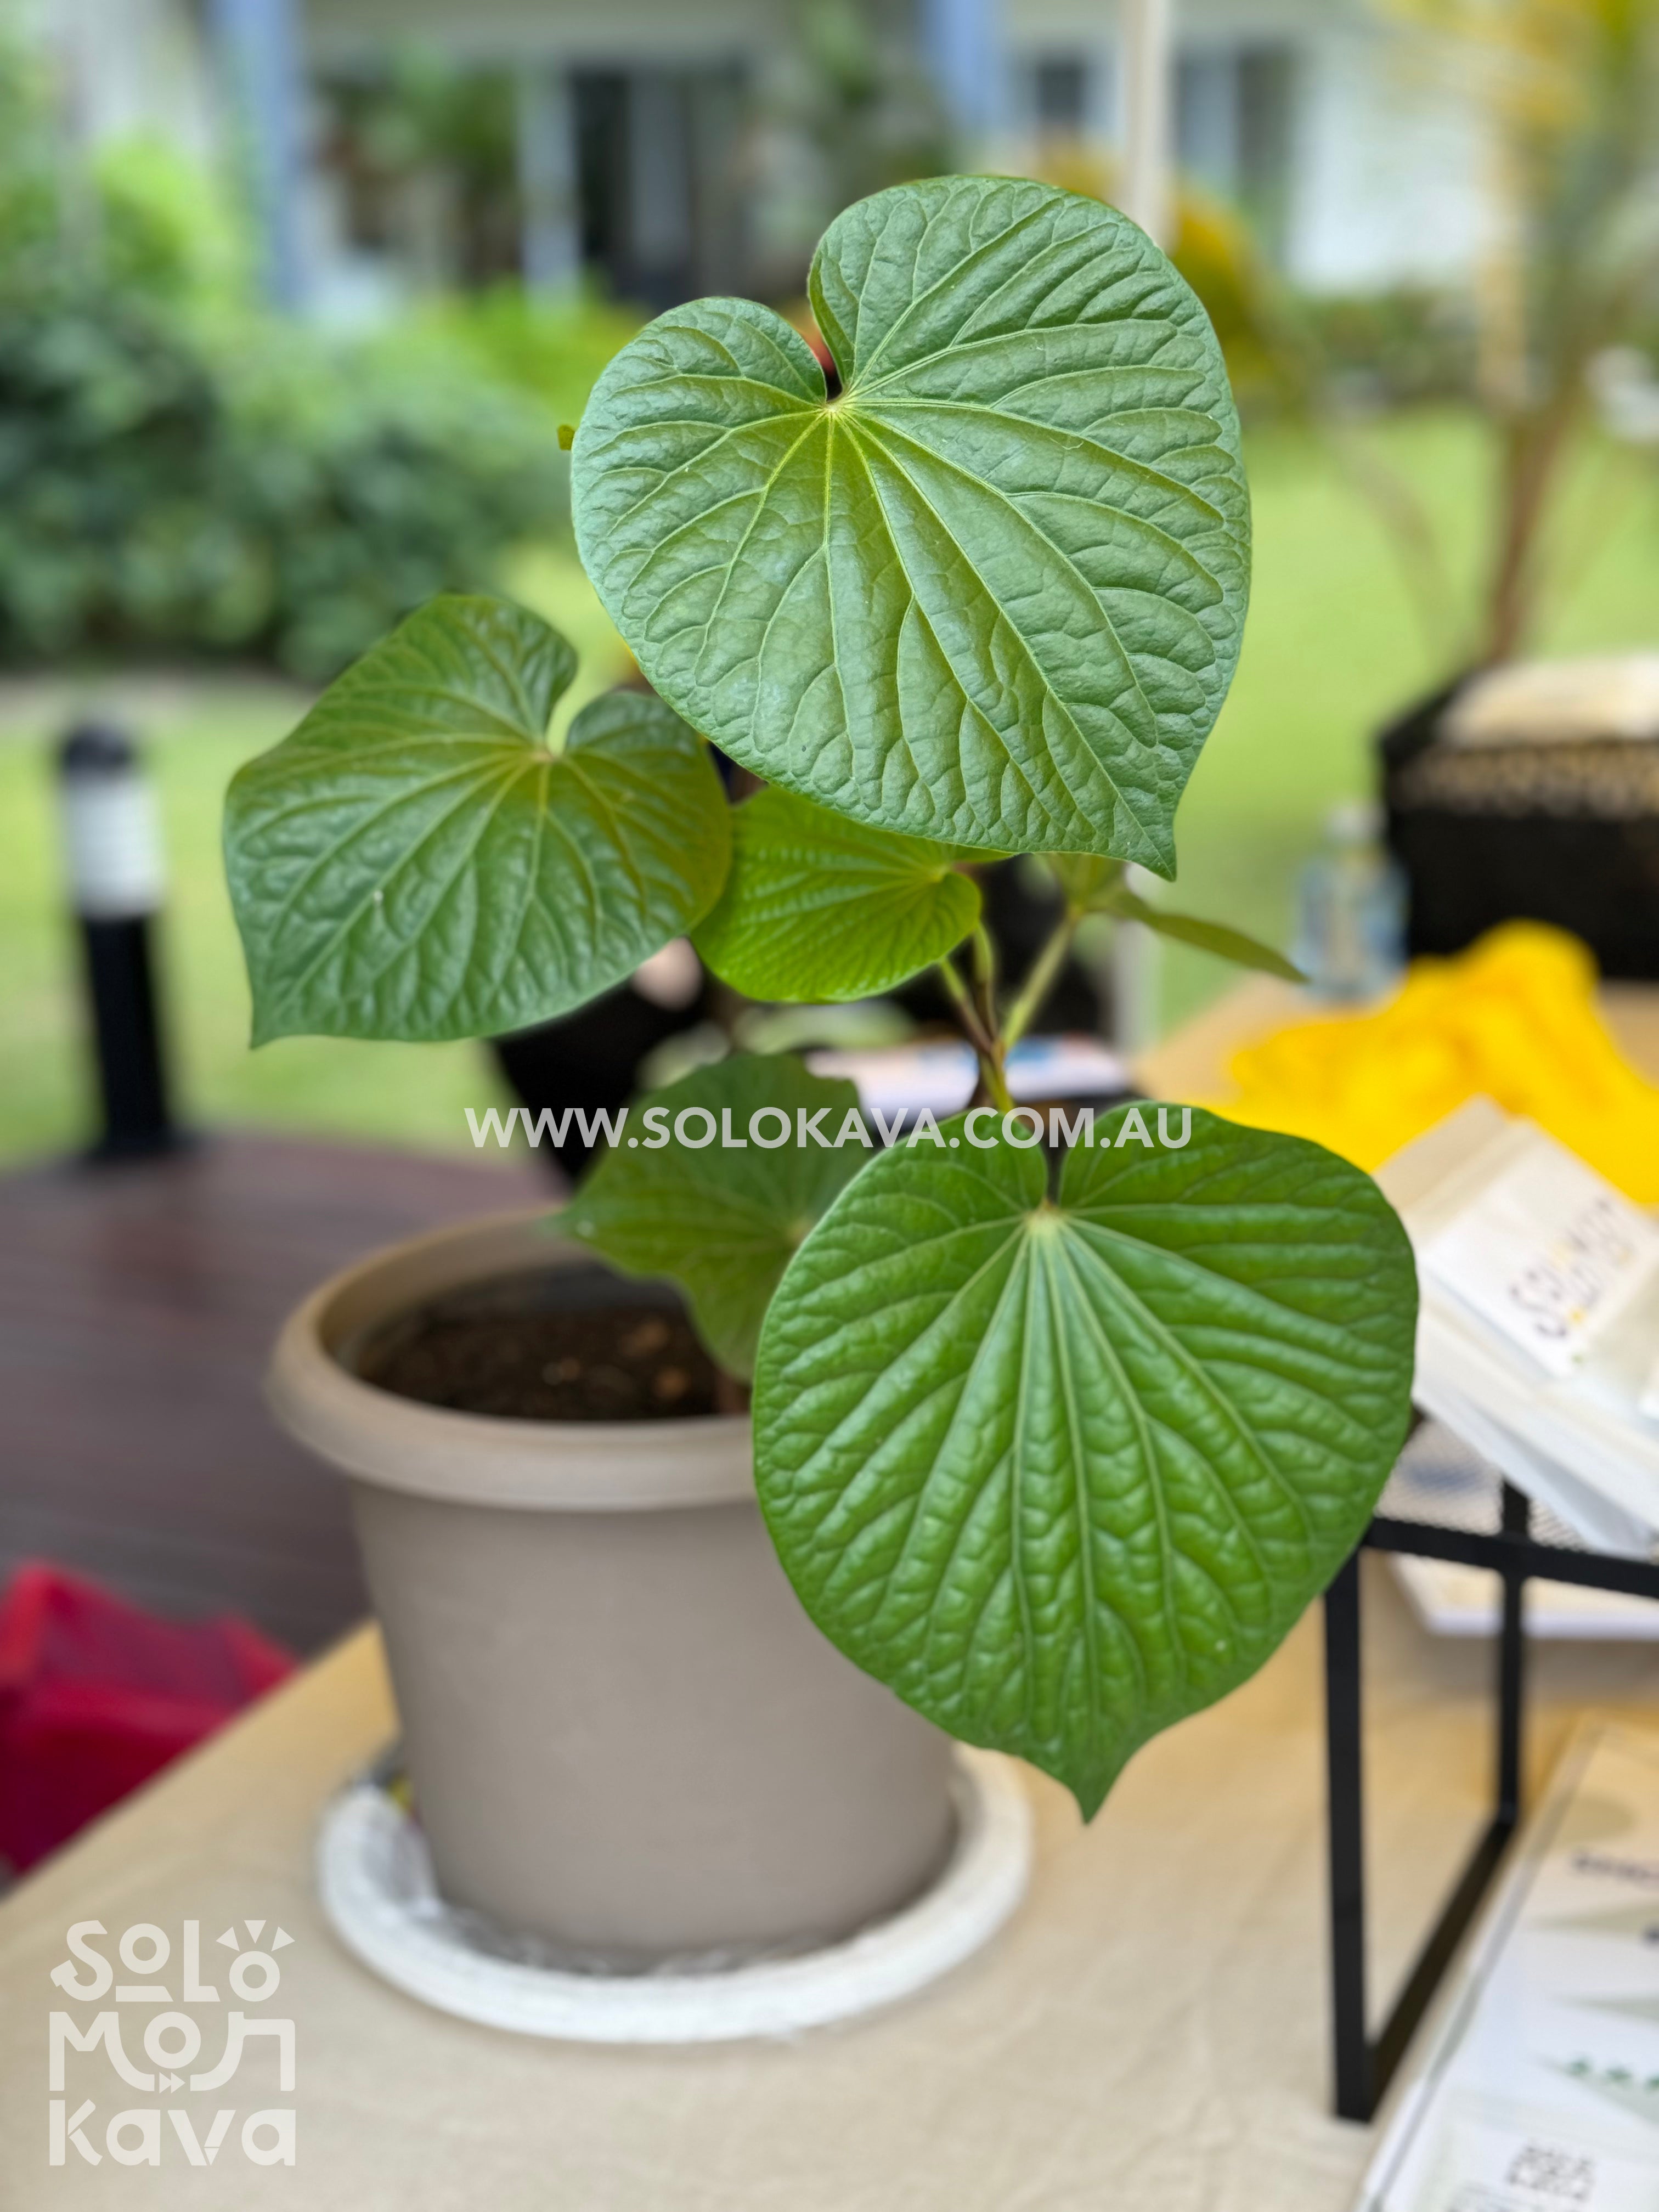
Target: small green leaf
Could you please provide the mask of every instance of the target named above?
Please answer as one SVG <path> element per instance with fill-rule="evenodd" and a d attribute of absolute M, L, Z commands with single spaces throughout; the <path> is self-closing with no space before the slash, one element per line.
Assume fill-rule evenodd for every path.
<path fill-rule="evenodd" d="M 1263 1662 L 1357 1543 L 1408 1426 L 1416 1301 L 1413 1255 L 1401 1224 L 1370 1179 L 1317 1146 L 1193 1112 L 1184 1146 L 1182 1110 L 1139 1105 L 1103 1119 L 1092 1149 L 1070 1151 L 1052 1200 L 1040 1151 L 970 1148 L 964 1119 L 945 1125 L 947 1150 L 886 1152 L 835 1203 L 788 1267 L 764 1326 L 755 1399 L 757 1488 L 781 1560 L 811 1617 L 846 1654 L 957 1737 L 1021 1753 L 1067 1784 L 1091 1816 L 1131 1753 L 1154 1734 L 1228 1692 Z"/>
<path fill-rule="evenodd" d="M 564 1219 L 563 1227 L 627 1273 L 671 1278 L 685 1293 L 694 1322 L 714 1357 L 732 1374 L 748 1378 L 766 1307 L 789 1261 L 817 1219 L 871 1155 L 857 1137 L 836 1143 L 858 1100 L 852 1083 L 816 1079 L 792 1055 L 735 1057 L 702 1069 L 641 1102 L 629 1114 L 629 1135 L 606 1152 L 584 1178 Z"/>
<path fill-rule="evenodd" d="M 1233 927 L 1172 912 L 1153 905 L 1125 890 L 1115 890 L 1094 902 L 1093 910 L 1142 924 L 1158 933 L 1243 966 L 1271 974 L 1299 984 L 1308 980 L 1302 971 L 1273 949 Z"/>
<path fill-rule="evenodd" d="M 289 738 L 238 772 L 227 799 L 226 865 L 253 990 L 255 1043 L 294 1032 L 425 1041 L 494 1034 L 555 1018 L 623 980 L 645 959 L 697 921 L 720 892 L 729 856 L 728 808 L 705 746 L 659 699 L 618 691 L 591 702 L 574 720 L 562 752 L 548 749 L 548 720 L 576 670 L 571 646 L 538 617 L 500 600 L 453 596 L 430 601 L 339 678 Z"/>
<path fill-rule="evenodd" d="M 946 956 L 973 928 L 981 911 L 978 887 L 954 867 L 957 850 L 866 827 L 770 787 L 733 811 L 732 864 L 722 896 L 695 933 L 696 948 L 714 972 L 750 999 L 811 1004 L 853 1000 L 887 991 Z"/>
<path fill-rule="evenodd" d="M 1238 424 L 1219 346 L 1198 299 L 1139 228 L 1101 203 L 1027 180 L 961 176 L 902 185 L 846 209 L 818 246 L 808 289 L 842 386 L 834 402 L 806 342 L 768 307 L 710 299 L 664 314 L 618 353 L 600 378 L 575 436 L 571 489 L 579 550 L 601 599 L 653 684 L 691 724 L 757 775 L 873 825 L 992 851 L 1101 852 L 1174 872 L 1174 810 L 1231 681 L 1249 592 L 1249 520 Z"/>

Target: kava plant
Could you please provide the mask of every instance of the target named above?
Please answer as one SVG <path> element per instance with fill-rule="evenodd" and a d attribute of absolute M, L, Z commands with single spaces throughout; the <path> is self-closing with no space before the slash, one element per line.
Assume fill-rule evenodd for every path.
<path fill-rule="evenodd" d="M 979 1058 L 981 1099 L 1008 1108 L 1005 1068 L 1086 915 L 1129 916 L 1261 966 L 1284 964 L 1238 934 L 1140 904 L 1125 885 L 1127 862 L 1173 876 L 1175 809 L 1235 669 L 1248 595 L 1250 526 L 1237 421 L 1216 338 L 1194 295 L 1138 228 L 1100 203 L 1024 180 L 957 177 L 901 186 L 848 208 L 819 245 L 809 296 L 840 386 L 793 327 L 752 301 L 707 300 L 659 316 L 603 373 L 574 438 L 572 497 L 581 559 L 653 691 L 617 691 L 585 708 L 556 747 L 547 732 L 574 658 L 558 634 L 518 607 L 471 597 L 433 600 L 338 679 L 289 738 L 239 774 L 228 799 L 228 867 L 253 983 L 256 1042 L 301 1031 L 411 1040 L 483 1036 L 553 1018 L 616 985 L 682 933 L 736 989 L 768 1001 L 852 1001 L 935 969 Z M 1408 1422 L 1416 1284 L 1405 1233 L 1371 1181 L 1319 1146 L 1194 1112 L 1185 1145 L 1140 1144 L 1146 1108 L 1055 1160 L 1001 1133 L 882 1150 L 611 1148 L 581 1186 L 565 1224 L 624 1270 L 676 1279 L 714 1355 L 753 1386 L 756 1483 L 771 1535 L 806 1611 L 846 1654 L 957 1737 L 1020 1753 L 1066 1782 L 1091 1815 L 1134 1749 L 1257 1669 L 1358 1541 Z M 1012 1004 L 1004 1002 L 973 865 L 1007 854 L 1042 855 L 1065 896 L 1060 926 Z M 785 1057 L 733 1056 L 662 1095 L 747 1126 L 757 1108 L 844 1111 L 854 1096 Z M 729 805 L 710 744 L 764 786 Z"/>

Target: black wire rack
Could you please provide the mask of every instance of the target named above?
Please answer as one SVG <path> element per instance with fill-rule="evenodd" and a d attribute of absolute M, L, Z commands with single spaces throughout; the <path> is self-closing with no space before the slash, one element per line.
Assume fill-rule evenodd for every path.
<path fill-rule="evenodd" d="M 1334 2106 L 1339 2118 L 1366 2123 L 1374 2114 L 1502 1862 L 1521 1819 L 1527 1679 L 1522 1591 L 1529 1580 L 1544 1580 L 1659 1600 L 1659 1564 L 1537 1539 L 1533 1504 L 1522 1492 L 1504 1481 L 1495 1532 L 1378 1514 L 1324 1599 Z M 1367 1549 L 1489 1570 L 1501 1578 L 1502 1594 L 1495 1653 L 1494 1796 L 1491 1816 L 1376 2034 L 1370 2033 L 1367 2001 L 1360 1554 Z"/>

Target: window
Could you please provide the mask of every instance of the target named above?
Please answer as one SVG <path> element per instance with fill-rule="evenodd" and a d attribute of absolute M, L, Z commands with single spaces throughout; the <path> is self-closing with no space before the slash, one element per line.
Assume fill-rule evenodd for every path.
<path fill-rule="evenodd" d="M 737 169 L 743 147 L 743 79 L 735 69 L 714 66 L 687 69 L 622 68 L 577 70 L 572 77 L 582 257 L 618 294 L 659 311 L 702 294 L 745 289 L 745 240 Z"/>
<path fill-rule="evenodd" d="M 1084 58 L 1069 56 L 1052 56 L 1037 58 L 1031 69 L 1031 100 L 1036 131 L 1040 137 L 1075 138 L 1084 135 L 1087 127 L 1090 86 L 1088 64 Z"/>
<path fill-rule="evenodd" d="M 1287 45 L 1207 46 L 1184 53 L 1178 62 L 1176 100 L 1176 151 L 1182 169 L 1198 183 L 1234 201 L 1248 214 L 1271 251 L 1281 236 L 1285 211 L 1293 118 L 1295 55 Z"/>
<path fill-rule="evenodd" d="M 1288 215 L 1295 98 L 1295 53 L 1288 46 L 1273 46 L 1245 50 L 1240 58 L 1238 197 L 1271 250 L 1279 249 Z"/>

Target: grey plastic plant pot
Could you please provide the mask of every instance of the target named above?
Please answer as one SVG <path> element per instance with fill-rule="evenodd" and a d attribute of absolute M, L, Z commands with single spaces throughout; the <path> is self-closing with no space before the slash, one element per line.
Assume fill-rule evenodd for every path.
<path fill-rule="evenodd" d="M 740 1417 L 562 1425 L 456 1413 L 400 1398 L 358 1379 L 352 1360 L 375 1331 L 432 1297 L 536 1269 L 571 1269 L 570 1290 L 585 1302 L 641 1294 L 555 1236 L 544 1214 L 497 1218 L 384 1250 L 328 1282 L 292 1316 L 277 1342 L 267 1389 L 279 1422 L 349 1480 L 372 1597 L 384 1632 L 416 1804 L 445 1899 L 550 1945 L 566 1960 L 614 1970 L 708 1953 L 743 1955 L 833 1940 L 896 1911 L 921 1892 L 945 1863 L 954 1838 L 951 1741 L 839 1654 L 807 1620 L 776 1561 L 753 1496 L 749 1421 Z"/>

